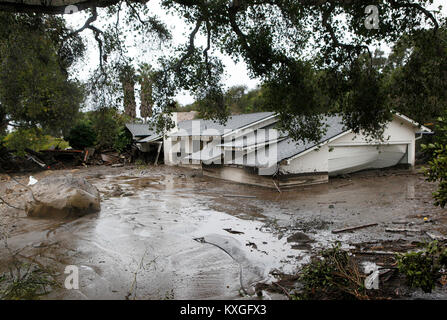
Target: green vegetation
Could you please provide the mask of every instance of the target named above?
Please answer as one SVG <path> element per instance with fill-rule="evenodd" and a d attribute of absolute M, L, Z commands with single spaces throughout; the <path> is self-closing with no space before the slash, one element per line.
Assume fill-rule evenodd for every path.
<path fill-rule="evenodd" d="M 36 151 L 47 149 L 51 147 L 59 148 L 60 149 L 64 149 L 68 147 L 68 143 L 64 140 L 60 138 L 56 138 L 49 135 L 44 134 L 42 129 L 36 128 L 21 128 L 12 132 L 5 137 L 4 136 L 3 142 L 5 147 L 10 150 L 14 150 L 14 153 L 20 156 L 25 155 L 25 147 Z"/>
<path fill-rule="evenodd" d="M 18 128 L 40 128 L 47 134 L 59 136 L 65 133 L 76 117 L 84 99 L 84 86 L 76 80 L 69 77 L 69 69 L 76 61 L 82 57 L 85 49 L 84 44 L 79 36 L 75 36 L 66 41 L 63 39 L 72 31 L 66 25 L 62 17 L 25 14 L 0 13 L 0 130 L 4 130 L 9 125 Z"/>
<path fill-rule="evenodd" d="M 69 147 L 82 150 L 87 147 L 94 147 L 100 149 L 112 149 L 118 152 L 122 152 L 128 148 L 132 142 L 132 138 L 131 134 L 125 127 L 125 123 L 134 120 L 114 109 L 103 109 L 95 111 L 91 111 L 79 114 L 79 120 L 73 124 L 68 133 L 64 138 L 56 138 L 46 133 L 43 129 L 35 127 L 27 128 L 18 128 L 2 138 L 2 145 L 19 156 L 25 156 L 25 148 L 37 151 L 48 149 L 52 147 L 59 149 L 65 149 Z"/>
<path fill-rule="evenodd" d="M 119 129 L 114 142 L 113 147 L 116 151 L 121 152 L 125 150 L 131 145 L 132 141 L 132 134 L 123 126 L 122 125 Z"/>
<path fill-rule="evenodd" d="M 53 272 L 43 269 L 39 265 L 32 263 L 26 263 L 15 261 L 14 266 L 9 272 L 0 275 L 0 300 L 26 300 L 37 299 L 41 296 L 47 294 L 52 288 L 61 286 L 54 278 Z"/>
<path fill-rule="evenodd" d="M 176 108 L 175 97 L 183 91 L 189 92 L 197 101 L 195 107 L 202 117 L 224 121 L 230 113 L 273 111 L 279 114 L 281 127 L 297 140 L 318 140 L 326 129 L 322 124 L 322 114 L 340 113 L 345 125 L 356 133 L 360 132 L 379 138 L 393 108 L 423 123 L 432 120 L 444 111 L 447 100 L 447 43 L 446 18 L 440 9 L 432 9 L 432 0 L 411 1 L 377 0 L 371 3 L 379 7 L 380 29 L 366 27 L 365 3 L 361 1 L 281 1 L 261 2 L 252 0 L 242 1 L 161 1 L 161 9 L 183 20 L 191 29 L 186 42 L 178 45 L 172 44 L 170 30 L 153 14 L 151 5 L 146 1 L 110 1 L 97 7 L 99 1 L 95 0 L 81 6 L 89 16 L 84 26 L 75 31 L 69 29 L 62 18 L 56 15 L 61 9 L 35 2 L 32 7 L 19 1 L 10 2 L 9 9 L 12 13 L 0 9 L 1 18 L 0 47 L 0 133 L 8 123 L 21 126 L 39 126 L 48 134 L 58 136 L 74 122 L 85 93 L 89 94 L 89 101 L 96 110 L 124 108 L 126 115 L 136 118 L 135 90 L 142 86 L 140 93 L 145 118 L 152 113 L 151 122 L 161 130 L 171 125 L 169 114 Z M 85 32 L 92 33 L 99 49 L 98 67 L 84 87 L 68 70 L 85 52 L 81 35 Z M 249 92 L 242 86 L 226 89 L 224 62 L 214 52 L 222 52 L 236 62 L 243 61 L 251 78 L 260 79 L 260 88 Z M 141 71 L 145 61 L 138 61 L 131 57 L 126 34 L 134 34 L 136 42 L 163 44 L 162 54 L 148 77 Z M 97 127 L 98 146 L 114 145 L 108 129 Z M 394 49 L 388 58 L 379 51 L 370 52 L 371 47 L 379 48 L 382 44 Z M 195 41 L 200 34 L 208 40 L 201 46 Z M 69 4 L 77 4 L 80 0 L 69 0 Z M 141 45 L 142 52 L 148 47 Z"/>
<path fill-rule="evenodd" d="M 226 108 L 230 114 L 240 114 L 256 112 L 267 111 L 266 107 L 263 103 L 263 94 L 266 90 L 262 88 L 257 88 L 247 91 L 247 86 L 233 86 L 228 89 L 224 94 L 224 100 Z M 205 110 L 206 106 L 203 101 L 197 101 L 192 104 L 177 108 L 176 111 L 199 111 L 199 117 L 203 117 L 205 115 L 200 110 Z"/>
<path fill-rule="evenodd" d="M 64 19 L 60 17 L 28 14 L 17 14 L 0 12 L 0 138 L 8 149 L 14 150 L 17 155 L 23 156 L 25 147 L 35 150 L 46 149 L 52 146 L 62 148 L 68 147 L 67 143 L 58 137 L 67 134 L 73 122 L 78 116 L 79 110 L 84 99 L 84 86 L 78 81 L 69 77 L 69 70 L 78 59 L 82 58 L 85 48 L 82 39 L 77 35 L 71 37 L 65 41 L 65 37 L 73 31 L 67 27 Z M 7 135 L 7 130 L 10 125 L 15 130 Z"/>
<path fill-rule="evenodd" d="M 427 293 L 431 292 L 434 288 L 436 283 L 441 277 L 441 268 L 445 269 L 447 266 L 447 249 L 436 241 L 427 244 L 421 251 L 407 253 L 398 255 L 397 258 L 399 272 L 405 275 L 409 286 L 413 288 L 420 288 Z"/>
<path fill-rule="evenodd" d="M 131 134 L 125 127 L 125 123 L 135 120 L 113 108 L 104 108 L 98 110 L 82 113 L 79 120 L 72 129 L 66 138 L 70 143 L 70 147 L 82 149 L 86 147 L 94 147 L 100 149 L 113 149 L 119 152 L 124 151 L 131 144 L 132 140 Z"/>
<path fill-rule="evenodd" d="M 185 90 L 195 97 L 202 116 L 223 121 L 234 110 L 267 110 L 279 113 L 281 124 L 296 140 L 317 140 L 325 130 L 322 126 L 322 114 L 335 113 L 342 115 L 344 124 L 355 132 L 360 132 L 379 137 L 389 117 L 391 109 L 396 109 L 422 123 L 438 115 L 446 106 L 446 18 L 441 8 L 432 8 L 433 0 L 400 1 L 396 0 L 375 0 L 368 4 L 377 6 L 380 27 L 367 26 L 371 17 L 365 11 L 365 1 L 331 1 L 327 0 L 291 1 L 190 1 L 166 0 L 161 2 L 162 10 L 183 20 L 190 30 L 185 42 L 177 45 L 169 42 L 172 38 L 169 28 L 157 18 L 149 1 L 106 1 L 93 0 L 79 7 L 89 15 L 82 29 L 55 38 L 67 44 L 60 52 L 77 52 L 79 34 L 92 33 L 99 49 L 98 67 L 89 81 L 90 100 L 95 108 L 126 107 L 126 114 L 134 116 L 135 96 L 132 89 L 137 83 L 132 70 L 139 62 L 130 57 L 130 46 L 136 45 L 126 40 L 126 35 L 133 34 L 144 54 L 148 44 L 162 44 L 161 55 L 151 77 L 152 88 L 142 93 L 152 91 L 153 121 L 160 130 L 171 124 L 167 115 L 174 110 L 176 96 Z M 229 93 L 225 86 L 225 70 L 223 60 L 215 52 L 221 52 L 236 62 L 243 61 L 251 78 L 261 79 L 263 108 L 254 105 L 240 108 L 227 99 Z M 34 12 L 36 17 L 51 20 L 52 15 L 63 12 L 62 7 L 33 1 L 25 3 L 11 0 L 7 8 L 13 12 Z M 388 59 L 369 51 L 373 47 L 378 48 L 383 45 L 393 48 L 393 54 Z M 62 92 L 48 81 L 44 81 L 50 92 Z M 206 38 L 206 42 L 200 46 L 196 40 L 200 36 Z M 29 38 L 29 33 L 19 26 L 20 33 Z M 69 0 L 66 4 L 80 4 L 81 0 Z M 235 90 L 236 100 L 240 100 L 240 90 Z M 16 47 L 28 41 L 14 41 Z M 5 30 L 14 23 L 5 21 Z M 43 88 L 35 81 L 31 81 L 38 89 Z"/>
<path fill-rule="evenodd" d="M 359 271 L 359 267 L 350 254 L 340 248 L 340 243 L 338 243 L 331 248 L 320 252 L 319 257 L 314 257 L 310 263 L 303 267 L 298 281 L 303 285 L 302 290 L 292 297 L 296 299 L 363 299 L 367 298 L 364 282 L 365 276 Z"/>
<path fill-rule="evenodd" d="M 94 146 L 97 138 L 96 134 L 92 127 L 89 123 L 79 123 L 71 129 L 66 139 L 69 143 L 72 148 L 82 150 L 85 148 Z"/>
<path fill-rule="evenodd" d="M 437 191 L 432 194 L 435 200 L 435 205 L 444 208 L 447 203 L 447 121 L 445 117 L 438 117 L 435 129 L 435 135 L 433 143 L 429 143 L 428 145 L 422 144 L 421 147 L 431 160 L 427 162 L 428 167 L 423 170 L 426 177 L 427 181 L 434 182 L 439 182 Z"/>

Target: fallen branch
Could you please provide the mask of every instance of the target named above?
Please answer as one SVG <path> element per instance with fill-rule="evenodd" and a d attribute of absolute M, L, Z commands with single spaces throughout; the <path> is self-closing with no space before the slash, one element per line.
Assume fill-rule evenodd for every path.
<path fill-rule="evenodd" d="M 447 237 L 438 232 L 426 231 L 427 236 L 428 236 L 433 240 L 442 241 L 446 241 L 447 239 Z"/>
<path fill-rule="evenodd" d="M 0 198 L 1 203 L 5 204 L 6 205 L 11 208 L 19 210 L 23 210 L 24 211 L 25 209 L 17 207 L 16 207 L 12 205 L 6 201 L 1 197 Z"/>
<path fill-rule="evenodd" d="M 369 224 L 358 226 L 352 227 L 341 229 L 336 230 L 332 230 L 332 233 L 335 234 L 350 231 L 361 229 L 369 227 L 376 226 L 379 224 L 377 223 L 371 223 L 373 224 Z"/>
<path fill-rule="evenodd" d="M 400 228 L 386 228 L 385 231 L 388 232 L 398 233 L 401 232 L 414 232 L 419 233 L 423 231 L 416 229 Z"/>
<path fill-rule="evenodd" d="M 281 193 L 281 191 L 277 184 L 276 184 L 274 180 L 272 180 L 272 181 L 279 193 Z"/>
<path fill-rule="evenodd" d="M 351 185 L 354 183 L 352 182 L 344 184 L 343 184 L 335 187 L 335 189 L 341 188 L 347 186 Z"/>
<path fill-rule="evenodd" d="M 325 204 L 327 205 L 330 204 L 328 205 L 333 204 L 345 203 L 348 201 L 335 201 L 331 202 L 317 202 L 317 204 Z"/>
<path fill-rule="evenodd" d="M 226 194 L 222 195 L 224 197 L 231 197 L 246 198 L 256 198 L 256 196 L 244 195 L 227 194 Z"/>
<path fill-rule="evenodd" d="M 228 232 L 232 234 L 244 234 L 244 232 L 239 231 L 231 229 L 232 228 L 224 228 L 223 230 Z"/>
<path fill-rule="evenodd" d="M 358 254 L 373 255 L 394 255 L 398 254 L 397 252 L 383 251 L 350 251 L 354 254 Z"/>
<path fill-rule="evenodd" d="M 291 299 L 291 297 L 288 291 L 282 286 L 275 282 L 276 283 L 272 283 L 275 285 L 279 287 L 284 293 L 288 298 L 290 301 Z"/>

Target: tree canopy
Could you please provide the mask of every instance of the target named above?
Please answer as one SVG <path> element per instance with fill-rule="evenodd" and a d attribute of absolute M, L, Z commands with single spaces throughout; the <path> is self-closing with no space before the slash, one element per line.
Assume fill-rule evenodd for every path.
<path fill-rule="evenodd" d="M 77 113 L 83 100 L 83 88 L 77 80 L 69 78 L 68 70 L 76 60 L 82 57 L 85 48 L 82 40 L 79 36 L 66 38 L 71 31 L 65 26 L 64 18 L 53 16 L 44 16 L 36 14 L 13 14 L 0 12 L 0 113 L 1 129 L 11 125 L 24 128 L 32 128 L 38 126 L 51 133 L 60 135 L 67 130 Z"/>
<path fill-rule="evenodd" d="M 437 62 L 436 57 L 445 57 L 445 19 L 438 10 L 428 10 L 433 0 L 264 0 L 162 0 L 161 4 L 163 9 L 180 17 L 191 27 L 187 42 L 169 50 L 158 60 L 153 72 L 152 87 L 154 122 L 163 126 L 175 106 L 174 97 L 183 90 L 188 90 L 203 103 L 202 115 L 224 121 L 229 113 L 225 100 L 224 67 L 216 52 L 228 55 L 236 61 L 243 60 L 247 65 L 250 76 L 261 80 L 265 93 L 263 97 L 266 108 L 279 114 L 283 128 L 289 130 L 296 139 L 316 139 L 322 132 L 321 122 L 323 114 L 332 113 L 341 114 L 347 126 L 357 132 L 379 135 L 383 126 L 390 117 L 390 111 L 398 106 L 403 109 L 428 108 L 433 111 L 444 105 L 446 88 L 444 58 Z M 169 30 L 151 11 L 151 1 L 129 0 L 57 0 L 44 4 L 35 0 L 2 0 L 0 10 L 54 14 L 65 13 L 68 5 L 77 5 L 76 10 L 85 10 L 91 14 L 81 28 L 73 32 L 65 40 L 78 35 L 85 30 L 90 30 L 97 41 L 99 52 L 98 70 L 92 80 L 92 92 L 97 92 L 93 101 L 101 101 L 104 106 L 113 102 L 113 91 L 120 87 L 119 74 L 122 66 L 129 63 L 124 42 L 126 31 L 140 33 L 165 42 L 171 38 Z M 392 69 L 378 68 L 371 49 L 379 44 L 385 44 L 395 48 L 392 57 L 395 61 Z M 99 16 L 108 17 L 110 22 L 102 30 L 96 23 Z M 368 10 L 372 4 L 377 9 L 378 17 L 372 17 L 374 23 L 369 23 L 373 12 Z M 202 47 L 196 43 L 200 34 L 207 40 Z M 398 60 L 407 54 L 408 59 Z M 126 25 L 118 24 L 123 19 Z"/>

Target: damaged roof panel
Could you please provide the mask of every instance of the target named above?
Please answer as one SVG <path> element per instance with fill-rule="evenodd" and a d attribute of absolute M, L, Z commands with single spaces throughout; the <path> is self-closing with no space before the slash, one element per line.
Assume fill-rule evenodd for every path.
<path fill-rule="evenodd" d="M 179 131 L 175 132 L 170 135 L 171 136 L 209 135 L 213 135 L 212 133 L 214 130 L 216 135 L 221 135 L 225 133 L 225 131 L 230 131 L 238 129 L 256 122 L 260 121 L 273 115 L 275 113 L 269 112 L 257 112 L 259 113 L 243 114 L 230 116 L 227 121 L 224 125 L 212 120 L 206 120 L 200 119 L 183 121 L 178 123 Z M 193 133 L 193 124 L 199 124 L 200 130 L 197 134 Z M 208 132 L 207 134 L 206 129 Z"/>
<path fill-rule="evenodd" d="M 126 126 L 128 130 L 132 133 L 133 137 L 144 137 L 151 136 L 157 133 L 155 129 L 151 129 L 149 124 L 128 123 L 127 123 Z"/>

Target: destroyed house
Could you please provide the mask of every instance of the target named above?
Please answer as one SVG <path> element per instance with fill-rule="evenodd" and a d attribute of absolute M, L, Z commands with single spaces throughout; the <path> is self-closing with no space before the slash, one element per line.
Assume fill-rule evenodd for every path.
<path fill-rule="evenodd" d="M 167 135 L 164 142 L 165 163 L 169 165 L 178 165 L 200 167 L 204 175 L 236 182 L 280 189 L 328 182 L 329 177 L 369 169 L 375 169 L 391 167 L 401 164 L 413 167 L 415 160 L 415 142 L 422 134 L 432 132 L 427 128 L 419 125 L 405 116 L 395 113 L 392 119 L 387 125 L 382 140 L 373 140 L 361 134 L 355 134 L 341 123 L 341 118 L 337 116 L 328 116 L 324 118 L 324 124 L 328 129 L 318 142 L 297 142 L 287 136 L 289 135 L 274 128 L 278 118 L 272 113 L 265 112 L 232 116 L 225 125 L 206 120 L 195 120 L 179 122 L 174 130 Z"/>

